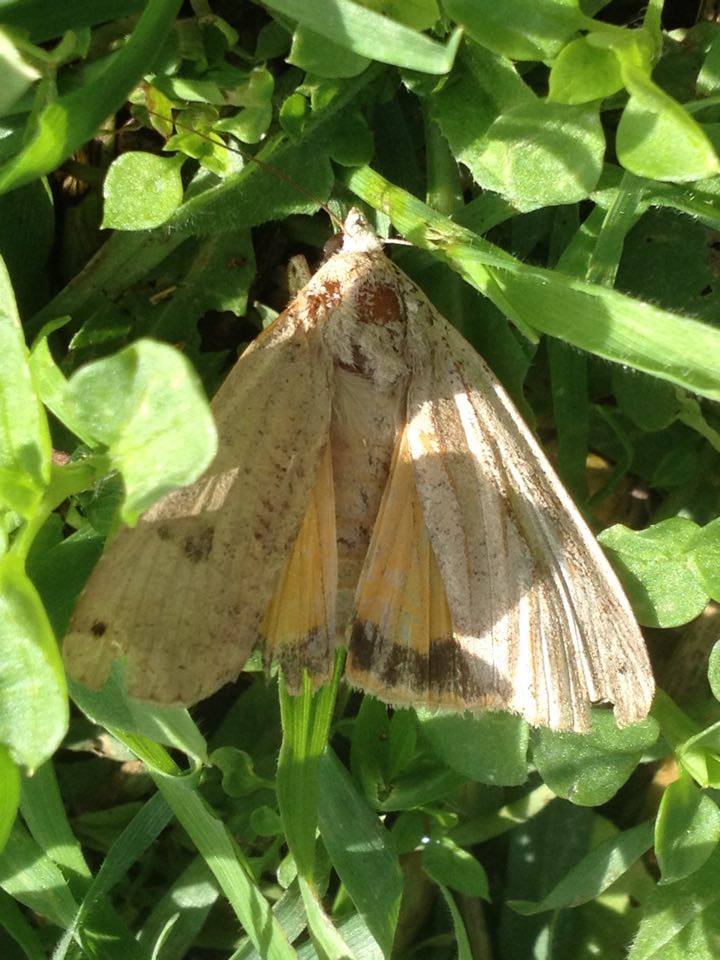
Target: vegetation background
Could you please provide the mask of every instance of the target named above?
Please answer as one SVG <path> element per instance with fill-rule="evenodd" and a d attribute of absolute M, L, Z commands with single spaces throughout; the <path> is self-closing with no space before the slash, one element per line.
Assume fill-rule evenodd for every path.
<path fill-rule="evenodd" d="M 4 960 L 87 957 L 96 960 L 303 958 L 511 960 L 710 960 L 720 955 L 720 646 L 720 422 L 720 259 L 720 32 L 711 3 L 614 0 L 267 0 L 262 6 L 243 0 L 0 0 L 0 360 L 0 953 Z M 252 663 L 239 680 L 193 710 L 149 708 L 125 699 L 118 675 L 99 694 L 65 682 L 57 643 L 106 536 L 172 487 L 195 479 L 213 456 L 215 437 L 207 401 L 240 351 L 287 301 L 286 263 L 298 251 L 315 263 L 332 228 L 320 200 L 338 215 L 361 202 L 383 236 L 394 227 L 414 244 L 392 255 L 490 362 L 546 445 L 621 576 L 650 644 L 660 689 L 649 719 L 622 731 L 599 709 L 589 736 L 536 731 L 509 715 L 449 716 L 389 710 L 342 687 L 292 701 Z"/>

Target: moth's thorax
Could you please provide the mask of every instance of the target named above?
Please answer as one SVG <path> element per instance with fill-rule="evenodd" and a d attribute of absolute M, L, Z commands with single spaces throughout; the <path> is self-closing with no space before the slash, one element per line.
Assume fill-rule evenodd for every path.
<path fill-rule="evenodd" d="M 341 253 L 332 258 L 319 272 L 305 292 L 306 307 L 315 321 L 322 324 L 324 338 L 336 366 L 371 381 L 382 390 L 407 378 L 409 372 L 406 346 L 407 320 L 405 306 L 395 269 L 380 250 L 366 253 Z"/>

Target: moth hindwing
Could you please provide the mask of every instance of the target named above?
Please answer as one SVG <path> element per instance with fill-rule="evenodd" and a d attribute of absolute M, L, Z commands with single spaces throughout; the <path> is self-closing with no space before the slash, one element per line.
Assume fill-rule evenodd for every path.
<path fill-rule="evenodd" d="M 334 645 L 348 644 L 347 681 L 391 703 L 463 710 L 497 709 L 515 712 L 533 724 L 580 731 L 588 728 L 591 703 L 610 702 L 621 725 L 643 718 L 655 690 L 643 639 L 614 573 L 533 436 L 486 364 L 384 253 L 362 217 L 353 210 L 347 220 L 342 248 L 308 282 L 277 320 L 243 354 L 212 403 L 221 442 L 217 458 L 202 480 L 164 498 L 109 545 L 78 604 L 64 650 L 69 671 L 77 680 L 99 687 L 116 657 L 124 659 L 128 691 L 140 699 L 191 704 L 237 676 L 255 645 L 281 664 L 291 691 L 299 689 L 305 669 L 317 686 L 328 678 Z"/>

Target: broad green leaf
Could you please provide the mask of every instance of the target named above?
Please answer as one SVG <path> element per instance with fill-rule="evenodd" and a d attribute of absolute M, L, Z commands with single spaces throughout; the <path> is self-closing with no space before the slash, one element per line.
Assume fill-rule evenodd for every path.
<path fill-rule="evenodd" d="M 21 562 L 13 555 L 6 555 L 0 561 L 0 742 L 6 745 L 12 760 L 32 771 L 43 763 L 55 750 L 64 736 L 68 721 L 67 691 L 61 658 L 45 611 L 35 589 L 25 573 Z"/>
<path fill-rule="evenodd" d="M 576 202 L 585 198 L 594 190 L 600 177 L 605 149 L 605 140 L 597 106 L 572 105 L 539 100 L 516 106 L 500 115 L 488 129 L 473 171 L 481 185 L 505 195 L 519 210 L 524 211 L 547 206 Z"/>
<path fill-rule="evenodd" d="M 422 30 L 430 28 L 437 24 L 441 17 L 441 12 L 438 5 L 438 0 L 360 0 L 362 6 L 374 10 L 417 30 Z"/>
<path fill-rule="evenodd" d="M 690 561 L 700 583 L 705 591 L 716 601 L 720 601 L 720 519 L 716 519 L 696 532 L 687 545 Z"/>
<path fill-rule="evenodd" d="M 418 710 L 421 736 L 430 744 L 433 753 L 452 769 L 477 782 L 507 786 L 522 784 L 527 778 L 527 753 L 529 737 L 529 726 L 520 718 L 505 713 L 451 714 L 439 714 L 425 710 Z"/>
<path fill-rule="evenodd" d="M 657 688 L 652 707 L 652 715 L 659 725 L 662 736 L 672 749 L 679 764 L 702 787 L 720 784 L 720 752 L 718 741 L 718 724 L 713 724 L 704 730 L 677 706 L 674 702 L 662 689 Z"/>
<path fill-rule="evenodd" d="M 653 845 L 653 831 L 651 823 L 644 823 L 606 839 L 588 853 L 582 860 L 569 870 L 560 882 L 539 902 L 519 900 L 510 901 L 509 905 L 517 912 L 526 916 L 550 910 L 556 910 L 579 906 L 598 896 L 620 877 Z"/>
<path fill-rule="evenodd" d="M 627 960 L 717 960 L 717 946 L 720 941 L 720 849 L 719 847 L 703 866 L 685 879 L 667 886 L 659 886 L 645 904 L 639 930 Z"/>
<path fill-rule="evenodd" d="M 28 353 L 21 328 L 9 275 L 0 258 L 0 503 L 22 514 L 31 512 L 49 480 L 51 447 L 47 421 L 34 386 L 28 362 Z"/>
<path fill-rule="evenodd" d="M 688 622 L 701 613 L 707 603 L 708 595 L 693 566 L 690 550 L 699 528 L 693 521 L 680 517 L 674 517 L 637 532 L 618 524 L 603 531 L 598 538 L 613 564 L 627 593 L 638 621 L 645 626 L 664 627 L 677 626 Z"/>
<path fill-rule="evenodd" d="M 709 138 L 702 128 L 682 106 L 655 84 L 643 70 L 627 63 L 622 63 L 623 81 L 630 94 L 630 99 L 624 110 L 617 130 L 616 147 L 618 158 L 622 165 L 638 176 L 681 183 L 708 178 L 720 172 L 720 162 Z"/>
<path fill-rule="evenodd" d="M 258 143 L 266 133 L 272 118 L 272 99 L 274 88 L 274 77 L 265 67 L 253 69 L 244 84 L 232 92 L 232 102 L 242 108 L 236 115 L 222 119 L 213 126 L 216 131 L 227 131 L 244 143 Z"/>
<path fill-rule="evenodd" d="M 15 819 L 20 797 L 20 775 L 17 767 L 4 746 L 0 745 L 0 854 L 6 842 Z"/>
<path fill-rule="evenodd" d="M 679 405 L 675 391 L 670 384 L 637 372 L 620 367 L 614 367 L 611 373 L 612 390 L 623 413 L 634 423 L 643 430 L 652 431 L 660 430 L 670 425 L 675 419 L 679 410 Z"/>
<path fill-rule="evenodd" d="M 655 850 L 661 874 L 661 883 L 666 884 L 681 880 L 693 873 L 703 865 L 716 848 L 720 839 L 720 810 L 713 799 L 697 787 L 689 775 L 681 773 L 680 778 L 667 786 L 663 793 L 655 827 Z"/>
<path fill-rule="evenodd" d="M 180 9 L 181 0 L 149 0 L 127 43 L 92 82 L 85 83 L 63 97 L 50 101 L 36 116 L 31 138 L 19 153 L 0 168 L 0 193 L 7 192 L 55 169 L 73 152 L 94 136 L 106 118 L 116 112 L 132 89 L 150 69 L 162 46 L 162 41 Z"/>
<path fill-rule="evenodd" d="M 494 302 L 521 329 L 546 333 L 604 358 L 633 367 L 715 399 L 720 399 L 720 333 L 713 327 L 633 299 L 601 285 L 592 284 L 556 270 L 539 269 L 520 262 L 501 249 L 451 221 L 367 167 L 342 172 L 342 177 L 355 194 L 388 215 L 398 230 L 420 248 L 430 250 Z"/>
<path fill-rule="evenodd" d="M 129 151 L 118 156 L 110 166 L 103 185 L 104 209 L 102 227 L 107 229 L 132 230 L 141 230 L 153 228 L 165 222 L 182 203 L 183 189 L 180 168 L 183 157 L 168 158 L 141 151 Z"/>
<path fill-rule="evenodd" d="M 501 55 L 517 60 L 550 60 L 556 55 L 565 43 L 586 22 L 577 0 L 534 0 L 530 4 L 523 0 L 506 0 L 501 4 L 488 0 L 443 0 L 443 8 L 452 19 L 461 24 L 476 41 Z"/>
<path fill-rule="evenodd" d="M 262 788 L 274 789 L 274 783 L 258 776 L 254 769 L 252 758 L 248 753 L 230 746 L 223 746 L 213 751 L 210 756 L 210 763 L 222 772 L 222 786 L 225 793 L 232 797 L 244 797 Z"/>
<path fill-rule="evenodd" d="M 431 838 L 422 851 L 422 861 L 425 871 L 437 884 L 449 887 L 467 896 L 489 899 L 487 875 L 481 863 L 471 854 L 446 836 L 441 836 L 436 839 Z"/>
<path fill-rule="evenodd" d="M 445 46 L 398 22 L 350 0 L 316 0 L 311 5 L 302 0 L 268 0 L 266 6 L 298 21 L 301 26 L 308 28 L 360 56 L 431 74 L 444 74 L 451 70 L 461 35 L 460 30 L 454 33 Z"/>
<path fill-rule="evenodd" d="M 354 903 L 386 957 L 391 950 L 398 917 L 403 884 L 401 871 L 388 834 L 373 811 L 358 792 L 350 776 L 330 749 L 320 758 L 318 808 L 320 833 L 331 861 Z"/>
<path fill-rule="evenodd" d="M 580 104 L 605 98 L 622 89 L 623 84 L 618 60 L 613 50 L 593 44 L 590 35 L 572 41 L 563 48 L 553 63 L 549 80 L 549 99 L 565 104 Z"/>
<path fill-rule="evenodd" d="M 166 492 L 194 481 L 210 463 L 216 451 L 216 432 L 207 401 L 195 374 L 185 357 L 172 347 L 149 340 L 141 340 L 112 356 L 92 363 L 77 371 L 68 381 L 67 400 L 79 421 L 84 424 L 84 433 L 106 449 L 111 461 L 123 476 L 126 493 L 122 514 L 124 522 L 134 523 L 139 515 Z"/>
<path fill-rule="evenodd" d="M 288 62 L 310 73 L 327 78 L 342 78 L 356 76 L 366 68 L 370 61 L 366 58 L 314 31 L 301 25 L 296 30 L 293 36 L 291 51 L 287 58 Z"/>
<path fill-rule="evenodd" d="M 431 115 L 438 124 L 455 158 L 468 166 L 479 183 L 484 170 L 480 159 L 485 146 L 485 136 L 492 123 L 501 115 L 521 105 L 529 105 L 535 102 L 534 94 L 521 78 L 510 61 L 475 44 L 465 43 L 453 70 L 447 79 L 429 98 Z"/>
<path fill-rule="evenodd" d="M 581 806 L 597 806 L 609 800 L 629 777 L 639 762 L 642 755 L 658 738 L 658 724 L 651 718 L 624 728 L 618 728 L 611 712 L 597 709 L 593 711 L 592 730 L 587 734 L 552 731 L 548 729 L 537 729 L 533 735 L 532 756 L 540 776 L 557 795 Z"/>

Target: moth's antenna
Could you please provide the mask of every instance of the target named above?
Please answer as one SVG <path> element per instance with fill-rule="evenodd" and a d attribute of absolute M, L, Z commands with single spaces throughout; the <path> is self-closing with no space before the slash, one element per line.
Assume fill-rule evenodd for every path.
<path fill-rule="evenodd" d="M 240 155 L 244 160 L 253 162 L 270 173 L 324 210 L 333 224 L 340 232 L 344 232 L 344 226 L 341 220 L 333 214 L 329 207 L 274 165 L 258 158 L 248 151 L 227 144 L 223 142 L 223 146 L 229 151 Z M 218 141 L 211 136 L 190 126 L 145 107 L 147 113 L 164 121 L 172 124 L 177 128 L 188 131 L 218 146 Z"/>

